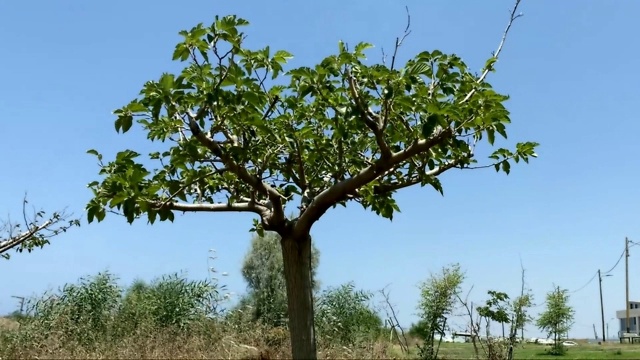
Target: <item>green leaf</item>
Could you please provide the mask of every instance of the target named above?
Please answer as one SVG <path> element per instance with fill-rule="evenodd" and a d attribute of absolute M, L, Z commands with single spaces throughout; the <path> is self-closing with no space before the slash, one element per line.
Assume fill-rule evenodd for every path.
<path fill-rule="evenodd" d="M 93 222 L 97 209 L 95 206 L 92 206 L 87 208 L 87 220 L 89 224 Z"/>
<path fill-rule="evenodd" d="M 102 154 L 98 153 L 98 151 L 94 149 L 90 149 L 85 153 L 90 154 L 91 154 L 97 157 L 99 161 L 101 161 L 103 157 Z"/>
<path fill-rule="evenodd" d="M 493 145 L 495 140 L 495 133 L 493 129 L 487 129 L 486 132 L 488 141 L 490 145 Z"/>
<path fill-rule="evenodd" d="M 364 42 L 359 42 L 355 47 L 355 53 L 358 54 L 363 54 L 364 51 L 370 48 L 373 48 L 374 46 L 372 44 Z"/>
<path fill-rule="evenodd" d="M 101 208 L 97 210 L 96 209 L 95 216 L 98 222 L 102 222 L 104 219 L 106 215 L 106 213 L 104 209 Z"/>
<path fill-rule="evenodd" d="M 160 87 L 161 85 L 162 90 L 168 93 L 172 90 L 174 85 L 175 77 L 173 74 L 165 73 L 163 73 L 159 81 Z"/>
<path fill-rule="evenodd" d="M 509 162 L 508 161 L 504 161 L 503 163 L 502 161 L 502 170 L 507 174 L 511 173 L 510 172 L 510 168 L 511 166 Z"/>
<path fill-rule="evenodd" d="M 430 185 L 437 191 L 442 195 L 444 196 L 443 189 L 442 185 L 439 179 L 434 177 L 429 182 Z"/>
<path fill-rule="evenodd" d="M 485 69 L 493 70 L 493 65 L 497 62 L 497 58 L 496 57 L 492 57 L 486 61 L 485 65 Z"/>
<path fill-rule="evenodd" d="M 346 48 L 345 44 L 341 39 L 338 44 L 339 48 L 339 53 L 345 53 L 347 51 Z"/>
<path fill-rule="evenodd" d="M 115 122 L 115 126 L 116 132 L 118 132 L 122 131 L 122 133 L 126 133 L 132 126 L 133 122 L 133 116 L 129 114 L 125 114 L 120 116 L 119 116 Z"/>
<path fill-rule="evenodd" d="M 127 105 L 127 110 L 133 113 L 145 112 L 147 111 L 147 107 L 143 104 L 137 101 L 134 101 Z"/>
<path fill-rule="evenodd" d="M 422 126 L 422 134 L 425 139 L 430 138 L 439 123 L 440 115 L 436 114 L 430 114 L 425 121 Z"/>
<path fill-rule="evenodd" d="M 282 50 L 279 50 L 274 54 L 273 59 L 275 60 L 279 63 L 283 64 L 287 62 L 287 60 L 289 60 L 293 58 L 293 55 L 290 53 L 286 51 Z"/>

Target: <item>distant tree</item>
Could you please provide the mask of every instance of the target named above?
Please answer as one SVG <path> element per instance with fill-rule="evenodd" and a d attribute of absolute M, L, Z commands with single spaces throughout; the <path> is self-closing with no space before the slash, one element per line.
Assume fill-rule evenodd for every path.
<path fill-rule="evenodd" d="M 50 239 L 62 233 L 66 232 L 69 228 L 80 225 L 79 219 L 71 219 L 72 215 L 63 210 L 54 212 L 49 215 L 43 210 L 33 210 L 31 216 L 28 212 L 27 207 L 28 202 L 25 196 L 23 201 L 22 214 L 22 222 L 14 222 L 10 218 L 4 221 L 0 226 L 0 255 L 6 259 L 10 259 L 9 250 L 14 249 L 18 252 L 28 251 L 29 252 L 38 247 L 42 247 L 50 243 Z"/>
<path fill-rule="evenodd" d="M 413 332 L 417 334 L 421 334 L 424 342 L 420 349 L 421 358 L 426 359 L 435 359 L 437 355 L 436 341 L 440 339 L 444 335 L 447 319 L 447 315 L 451 314 L 454 308 L 461 289 L 461 285 L 464 279 L 464 275 L 457 263 L 443 268 L 440 274 L 432 274 L 429 279 L 420 284 L 420 298 L 418 307 L 420 320 L 414 328 Z"/>
<path fill-rule="evenodd" d="M 250 250 L 245 256 L 241 271 L 244 278 L 248 285 L 249 291 L 245 305 L 251 304 L 254 320 L 258 320 L 269 326 L 280 326 L 285 325 L 288 318 L 287 313 L 286 287 L 284 275 L 284 265 L 280 243 L 281 238 L 276 232 L 265 232 L 263 236 L 255 235 L 252 240 Z M 319 250 L 314 246 L 312 250 L 312 275 L 313 287 L 317 289 L 317 283 L 315 276 L 319 259 Z"/>
<path fill-rule="evenodd" d="M 145 83 L 139 97 L 116 111 L 116 131 L 128 132 L 136 118 L 149 140 L 169 143 L 164 150 L 148 154 L 152 162 L 138 160 L 141 154 L 132 150 L 120 151 L 111 162 L 104 163 L 102 154 L 95 150 L 88 150 L 98 158 L 102 180 L 88 184 L 95 195 L 86 208 L 89 222 L 104 219 L 108 209 L 118 209 L 130 224 L 145 213 L 149 222 L 174 220 L 174 212 L 247 212 L 255 214 L 254 229 L 275 231 L 283 238 L 281 245 L 284 259 L 292 353 L 294 359 L 316 359 L 311 271 L 311 228 L 331 208 L 354 201 L 390 220 L 399 208 L 393 195 L 402 188 L 430 185 L 442 194 L 443 189 L 438 177 L 449 170 L 491 167 L 509 173 L 512 162 L 526 161 L 535 156 L 536 142 L 517 143 L 513 151 L 503 148 L 488 152 L 490 163 L 476 167 L 476 149 L 484 142 L 492 148 L 497 134 L 506 138 L 510 117 L 504 103 L 509 97 L 496 92 L 485 80 L 496 64 L 509 28 L 516 17 L 517 0 L 506 31 L 498 48 L 479 74 L 469 69 L 459 56 L 445 54 L 438 50 L 422 52 L 402 65 L 395 59 L 403 38 L 398 40 L 389 60 L 378 64 L 365 64 L 365 51 L 373 45 L 358 42 L 352 49 L 340 41 L 337 54 L 328 56 L 315 66 L 292 69 L 283 76 L 284 64 L 293 56 L 286 51 L 252 50 L 244 46 L 245 35 L 238 30 L 249 22 L 235 16 L 216 17 L 211 26 L 199 25 L 179 33 L 185 38 L 175 48 L 173 59 L 189 63 L 178 75 L 163 73 L 158 80 Z M 297 213 L 292 217 L 285 216 L 285 205 L 298 199 Z"/>
<path fill-rule="evenodd" d="M 569 297 L 568 290 L 557 287 L 546 295 L 546 310 L 541 314 L 536 323 L 540 330 L 547 332 L 549 336 L 553 336 L 554 344 L 553 352 L 560 354 L 564 353 L 564 348 L 559 341 L 564 334 L 567 334 L 573 324 L 574 316 L 575 312 L 569 304 Z"/>

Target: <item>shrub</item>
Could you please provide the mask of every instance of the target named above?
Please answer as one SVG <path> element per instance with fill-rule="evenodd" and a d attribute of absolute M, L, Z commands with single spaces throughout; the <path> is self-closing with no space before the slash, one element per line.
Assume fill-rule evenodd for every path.
<path fill-rule="evenodd" d="M 353 283 L 349 282 L 336 288 L 329 288 L 322 293 L 317 301 L 316 312 L 316 326 L 320 337 L 329 342 L 342 345 L 352 345 L 361 340 L 370 340 L 378 336 L 382 328 L 382 321 L 378 314 L 369 306 L 369 302 L 372 297 L 371 293 L 360 290 L 356 291 Z"/>

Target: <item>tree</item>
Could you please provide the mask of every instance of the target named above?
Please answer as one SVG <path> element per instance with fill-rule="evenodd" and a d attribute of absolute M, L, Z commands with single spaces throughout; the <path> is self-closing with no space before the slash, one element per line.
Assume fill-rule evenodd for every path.
<path fill-rule="evenodd" d="M 265 232 L 263 236 L 255 235 L 252 240 L 250 250 L 246 255 L 241 270 L 242 274 L 249 287 L 248 301 L 252 304 L 254 313 L 254 320 L 258 320 L 270 326 L 283 326 L 288 317 L 287 312 L 286 287 L 284 279 L 284 265 L 280 244 L 281 238 L 276 232 Z M 314 279 L 319 259 L 319 252 L 315 246 L 312 249 L 312 277 L 313 287 L 317 289 L 317 283 Z"/>
<path fill-rule="evenodd" d="M 420 284 L 420 299 L 418 307 L 420 320 L 414 329 L 414 333 L 421 334 L 424 342 L 420 350 L 421 359 L 433 359 L 437 358 L 437 350 L 435 346 L 436 337 L 441 338 L 444 332 L 448 315 L 453 311 L 456 299 L 459 295 L 461 285 L 464 279 L 464 275 L 457 263 L 447 267 L 443 267 L 441 274 L 435 275 L 431 275 L 429 279 Z"/>
<path fill-rule="evenodd" d="M 0 255 L 6 259 L 10 258 L 8 251 L 15 248 L 17 252 L 25 251 L 30 252 L 37 247 L 41 248 L 50 243 L 51 238 L 65 232 L 73 226 L 80 226 L 79 220 L 70 218 L 73 215 L 68 213 L 64 210 L 53 212 L 49 217 L 44 210 L 34 210 L 30 217 L 27 210 L 28 200 L 24 197 L 22 211 L 22 223 L 12 221 L 8 218 L 0 227 Z"/>
<path fill-rule="evenodd" d="M 536 323 L 540 330 L 548 332 L 549 336 L 553 336 L 554 342 L 554 347 L 553 351 L 560 354 L 564 349 L 562 345 L 559 341 L 562 335 L 567 334 L 573 324 L 574 312 L 573 308 L 568 304 L 569 300 L 568 289 L 560 289 L 560 286 L 553 290 L 546 295 L 546 310 L 541 314 Z"/>
<path fill-rule="evenodd" d="M 393 197 L 397 190 L 416 185 L 429 185 L 443 193 L 438 176 L 453 168 L 466 169 L 489 167 L 509 173 L 512 162 L 526 161 L 535 156 L 535 142 L 517 143 L 514 152 L 500 147 L 488 156 L 492 163 L 476 167 L 475 149 L 483 143 L 493 146 L 496 134 L 506 137 L 506 125 L 511 121 L 504 103 L 509 97 L 496 92 L 486 81 L 488 73 L 493 71 L 509 28 L 516 17 L 518 0 L 500 45 L 479 75 L 472 72 L 458 56 L 445 54 L 438 50 L 422 52 L 398 69 L 396 55 L 402 42 L 398 39 L 391 61 L 370 65 L 364 63 L 365 53 L 373 45 L 360 43 L 351 48 L 340 41 L 338 53 L 327 57 L 314 67 L 299 67 L 283 73 L 285 64 L 292 54 L 282 50 L 272 52 L 269 47 L 253 51 L 243 46 L 244 34 L 238 30 L 249 22 L 235 16 L 216 17 L 211 26 L 199 25 L 179 33 L 185 38 L 175 48 L 172 59 L 189 63 L 179 74 L 164 73 L 156 80 L 145 83 L 139 97 L 116 111 L 115 129 L 126 133 L 136 120 L 151 141 L 169 142 L 165 150 L 149 154 L 149 163 L 138 160 L 141 154 L 129 149 L 118 152 L 114 160 L 103 162 L 103 155 L 93 149 L 89 150 L 99 161 L 101 180 L 88 184 L 94 195 L 86 207 L 88 222 L 104 220 L 108 210 L 120 212 L 130 224 L 145 214 L 150 223 L 174 219 L 174 212 L 246 212 L 255 214 L 253 231 L 276 231 L 281 237 L 293 358 L 316 358 L 311 271 L 311 228 L 331 208 L 354 201 L 390 220 L 399 208 Z M 298 202 L 296 214 L 291 217 L 285 216 L 285 205 Z"/>

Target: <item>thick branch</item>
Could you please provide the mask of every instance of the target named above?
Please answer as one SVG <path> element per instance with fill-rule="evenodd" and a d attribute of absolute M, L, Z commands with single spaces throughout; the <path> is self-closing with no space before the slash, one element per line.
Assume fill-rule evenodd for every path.
<path fill-rule="evenodd" d="M 417 141 L 407 148 L 401 151 L 392 153 L 388 159 L 382 158 L 378 159 L 371 165 L 364 169 L 354 176 L 339 182 L 318 194 L 298 220 L 295 227 L 295 232 L 305 233 L 309 231 L 314 223 L 333 205 L 347 198 L 358 189 L 374 180 L 388 171 L 388 170 L 420 153 L 427 151 L 432 147 L 452 135 L 452 130 L 449 128 L 443 130 L 435 136 L 429 139 Z"/>
<path fill-rule="evenodd" d="M 268 216 L 269 210 L 265 207 L 254 202 L 236 203 L 228 204 L 230 203 L 204 204 L 196 204 L 172 202 L 164 204 L 160 203 L 156 205 L 174 210 L 188 212 L 252 212 L 264 217 Z"/>
<path fill-rule="evenodd" d="M 228 169 L 239 177 L 239 179 L 246 183 L 260 193 L 268 197 L 273 206 L 273 217 L 269 220 L 272 222 L 281 222 L 285 219 L 282 201 L 282 195 L 269 185 L 265 183 L 257 177 L 251 175 L 245 167 L 238 164 L 227 154 L 223 152 L 218 143 L 202 132 L 200 127 L 197 123 L 197 118 L 204 115 L 203 111 L 199 111 L 199 115 L 188 114 L 189 120 L 189 127 L 194 137 L 195 137 L 215 155 L 219 157 Z M 211 210 L 200 210 L 203 211 L 213 211 Z M 263 217 L 263 221 L 267 218 Z M 228 210 L 231 211 L 238 211 L 236 210 Z"/>
<path fill-rule="evenodd" d="M 360 90 L 355 78 L 348 71 L 347 75 L 349 80 L 349 88 L 354 101 L 359 108 L 362 120 L 373 133 L 377 144 L 380 149 L 382 158 L 389 158 L 391 155 L 391 151 L 384 138 L 383 125 L 382 119 L 378 116 L 374 114 L 365 102 L 360 95 Z"/>

